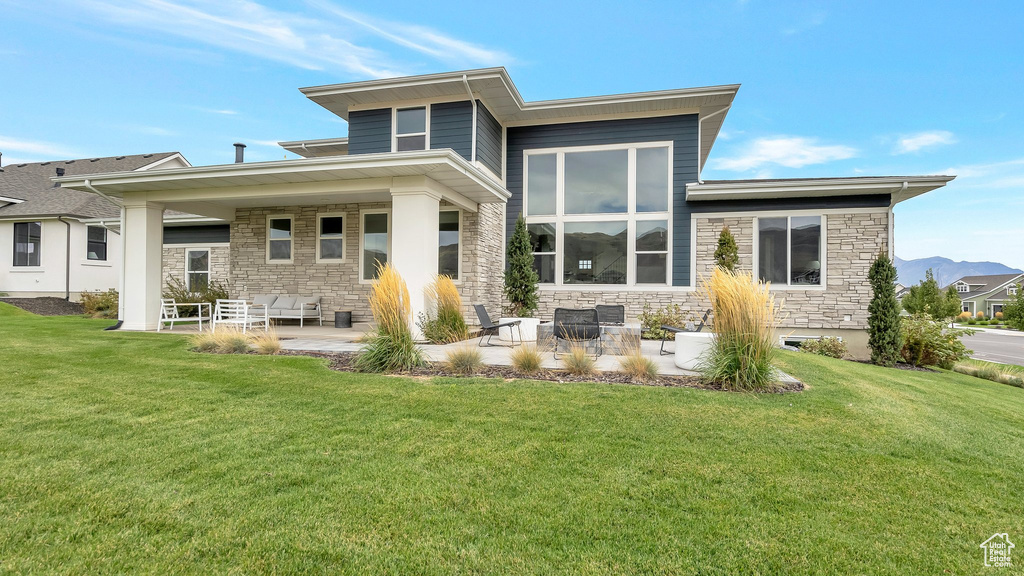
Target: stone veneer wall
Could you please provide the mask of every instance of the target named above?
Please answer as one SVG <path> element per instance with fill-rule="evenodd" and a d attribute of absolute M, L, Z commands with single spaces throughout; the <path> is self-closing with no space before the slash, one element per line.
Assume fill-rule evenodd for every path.
<path fill-rule="evenodd" d="M 209 246 L 195 245 L 164 245 L 162 252 L 162 284 L 166 286 L 169 276 L 185 281 L 186 260 L 186 249 L 195 249 L 210 248 L 210 265 L 211 281 L 220 283 L 229 286 L 230 278 L 230 247 L 222 244 Z"/>
<path fill-rule="evenodd" d="M 269 208 L 239 209 L 231 226 L 231 252 L 230 289 L 233 296 L 250 299 L 259 294 L 320 295 L 326 323 L 334 310 L 351 310 L 355 322 L 372 321 L 368 303 L 370 284 L 359 282 L 360 228 L 360 210 L 390 209 L 390 202 Z M 467 322 L 476 323 L 471 304 L 483 303 L 491 310 L 496 310 L 500 302 L 501 260 L 503 234 L 501 208 L 499 204 L 483 204 L 478 213 L 462 210 L 461 230 L 462 257 L 460 264 L 461 282 L 459 286 Z M 345 262 L 316 263 L 317 214 L 345 214 Z M 267 218 L 271 215 L 293 215 L 293 263 L 268 263 L 266 257 L 266 236 Z M 452 206 L 442 203 L 442 208 Z"/>
<path fill-rule="evenodd" d="M 888 214 L 884 212 L 870 213 L 826 214 L 826 287 L 821 289 L 776 290 L 777 297 L 785 298 L 783 328 L 818 330 L 866 330 L 869 304 L 872 294 L 867 274 L 873 260 L 880 250 L 887 250 L 888 228 Z M 638 318 L 646 302 L 655 308 L 676 303 L 696 314 L 710 307 L 710 303 L 702 301 L 698 292 L 691 290 L 667 290 L 619 291 L 604 288 L 587 290 L 573 289 L 542 289 L 540 317 L 549 320 L 555 307 L 588 307 L 598 304 L 625 304 L 627 318 Z M 754 222 L 752 215 L 738 214 L 734 216 L 711 218 L 695 217 L 697 230 L 696 268 L 698 281 L 709 274 L 714 265 L 713 255 L 721 228 L 727 224 L 736 239 L 740 258 L 738 269 L 748 271 L 752 269 Z"/>

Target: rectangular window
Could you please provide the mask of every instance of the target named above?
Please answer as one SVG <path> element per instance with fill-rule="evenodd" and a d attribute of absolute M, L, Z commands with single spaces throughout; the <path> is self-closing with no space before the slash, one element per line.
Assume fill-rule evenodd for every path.
<path fill-rule="evenodd" d="M 268 220 L 267 252 L 268 256 L 268 261 L 277 262 L 292 262 L 292 231 L 293 219 L 290 215 L 285 217 L 269 217 Z"/>
<path fill-rule="evenodd" d="M 210 252 L 206 249 L 191 249 L 186 251 L 186 283 L 189 290 L 193 292 L 202 290 L 209 285 L 210 279 Z"/>
<path fill-rule="evenodd" d="M 965 284 L 960 283 L 959 285 L 958 283 L 956 288 L 958 292 L 965 293 L 969 291 L 969 286 Z"/>
<path fill-rule="evenodd" d="M 103 261 L 107 260 L 107 231 L 104 227 L 91 226 L 87 226 L 87 259 L 92 260 Z"/>
<path fill-rule="evenodd" d="M 361 279 L 366 280 L 371 280 L 376 278 L 378 274 L 378 268 L 388 262 L 389 252 L 389 214 L 385 212 L 365 212 L 362 216 Z"/>
<path fill-rule="evenodd" d="M 20 222 L 14 224 L 14 255 L 13 266 L 40 266 L 41 230 L 41 222 Z"/>
<path fill-rule="evenodd" d="M 423 150 L 427 149 L 428 116 L 426 107 L 417 107 L 415 108 L 397 109 L 395 113 L 395 142 L 394 151 L 404 151 Z"/>
<path fill-rule="evenodd" d="M 1007 294 L 1010 296 L 1016 296 L 1018 291 L 1018 286 L 1014 285 L 1016 286 L 1009 286 L 1007 290 Z"/>
<path fill-rule="evenodd" d="M 671 271 L 671 191 L 672 187 L 671 148 L 670 143 L 639 143 L 613 146 L 578 147 L 561 150 L 539 150 L 524 152 L 524 209 L 533 247 L 535 266 L 542 283 L 561 285 L 576 284 L 629 285 L 669 284 Z"/>
<path fill-rule="evenodd" d="M 781 217 L 758 218 L 758 273 L 761 280 L 779 285 L 800 286 L 821 286 L 822 228 L 822 216 L 792 216 Z"/>
<path fill-rule="evenodd" d="M 456 210 L 444 210 L 439 213 L 439 240 L 438 275 L 446 275 L 455 280 L 459 280 L 460 224 L 460 213 Z"/>
<path fill-rule="evenodd" d="M 318 231 L 317 260 L 321 262 L 343 262 L 345 258 L 345 240 L 344 215 L 318 215 Z"/>

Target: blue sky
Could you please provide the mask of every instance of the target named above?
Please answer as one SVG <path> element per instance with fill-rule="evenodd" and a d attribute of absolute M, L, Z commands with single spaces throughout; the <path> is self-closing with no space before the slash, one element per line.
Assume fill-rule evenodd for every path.
<path fill-rule="evenodd" d="M 897 206 L 896 253 L 905 259 L 939 255 L 959 260 L 993 260 L 1024 269 L 1024 4 L 1017 2 L 725 2 L 517 2 L 513 3 L 385 2 L 222 0 L 213 3 L 182 0 L 0 0 L 0 148 L 4 163 L 179 150 L 195 165 L 232 162 L 234 141 L 248 143 L 247 160 L 283 159 L 286 155 L 276 141 L 344 136 L 346 124 L 299 94 L 298 87 L 504 64 L 525 99 L 534 100 L 732 83 L 743 84 L 703 175 L 707 179 L 879 175 L 957 174 L 950 186 Z"/>

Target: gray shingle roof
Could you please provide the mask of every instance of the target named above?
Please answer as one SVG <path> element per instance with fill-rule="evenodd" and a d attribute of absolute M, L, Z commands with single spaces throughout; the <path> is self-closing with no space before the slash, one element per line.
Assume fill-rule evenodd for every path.
<path fill-rule="evenodd" d="M 1013 273 L 1009 274 L 988 275 L 974 276 L 965 276 L 955 281 L 950 285 L 954 285 L 959 282 L 963 282 L 971 286 L 971 291 L 959 294 L 962 300 L 969 299 L 989 292 L 1002 285 L 1024 276 L 1019 273 Z M 1007 294 L 1005 289 L 1000 292 L 1004 296 Z M 993 297 L 998 297 L 998 295 L 993 295 Z"/>
<path fill-rule="evenodd" d="M 120 217 L 119 210 L 101 197 L 92 193 L 55 187 L 49 178 L 56 177 L 56 168 L 64 168 L 66 176 L 135 170 L 177 154 L 176 152 L 148 154 L 5 165 L 0 173 L 0 196 L 23 199 L 24 202 L 0 207 L 0 218 L 16 216 L 54 216 L 63 215 L 87 218 L 97 218 Z"/>

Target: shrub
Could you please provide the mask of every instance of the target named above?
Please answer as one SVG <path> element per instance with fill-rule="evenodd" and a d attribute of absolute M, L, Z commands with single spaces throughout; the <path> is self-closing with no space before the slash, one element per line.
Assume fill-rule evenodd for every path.
<path fill-rule="evenodd" d="M 543 360 L 541 350 L 535 345 L 528 345 L 524 344 L 513 349 L 510 354 L 510 359 L 513 367 L 519 372 L 525 374 L 533 374 L 541 370 Z"/>
<path fill-rule="evenodd" d="M 462 341 L 468 339 L 469 335 L 467 325 L 461 311 L 461 299 L 455 284 L 449 276 L 439 275 L 425 288 L 425 296 L 436 312 L 432 314 L 421 314 L 418 323 L 426 339 L 435 344 L 444 344 Z"/>
<path fill-rule="evenodd" d="M 510 316 L 517 317 L 531 317 L 537 309 L 538 303 L 538 286 L 539 278 L 534 266 L 534 260 L 530 238 L 525 221 L 520 213 L 517 219 L 514 233 L 510 239 L 507 250 L 507 269 L 504 275 L 503 294 L 507 303 L 505 309 Z"/>
<path fill-rule="evenodd" d="M 996 326 L 1000 325 L 1000 321 L 997 319 L 993 318 L 988 321 L 988 324 L 991 326 Z"/>
<path fill-rule="evenodd" d="M 684 314 L 680 305 L 676 304 L 670 304 L 664 307 L 653 310 L 649 303 L 645 303 L 639 318 L 642 325 L 642 334 L 643 338 L 660 340 L 666 335 L 665 331 L 661 330 L 660 326 L 665 325 L 679 327 L 683 327 L 685 323 Z"/>
<path fill-rule="evenodd" d="M 717 266 L 721 267 L 729 271 L 734 271 L 738 261 L 738 248 L 735 239 L 727 225 L 725 226 L 720 233 L 714 256 Z"/>
<path fill-rule="evenodd" d="M 1004 319 L 1004 315 L 1003 312 L 996 312 L 995 315 L 994 315 L 997 320 L 1002 320 Z"/>
<path fill-rule="evenodd" d="M 902 331 L 904 344 L 901 355 L 906 362 L 915 366 L 936 366 L 950 370 L 956 363 L 969 357 L 971 352 L 960 340 L 961 336 L 975 333 L 969 330 L 948 330 L 940 323 L 923 314 L 916 314 L 902 320 Z"/>
<path fill-rule="evenodd" d="M 618 358 L 618 362 L 621 371 L 627 374 L 633 379 L 639 381 L 648 381 L 656 379 L 659 373 L 657 363 L 649 357 L 643 354 L 638 349 Z"/>
<path fill-rule="evenodd" d="M 799 347 L 801 351 L 838 359 L 843 358 L 847 352 L 847 347 L 844 341 L 836 337 L 823 337 L 819 339 L 808 340 L 801 343 Z"/>
<path fill-rule="evenodd" d="M 980 311 L 976 313 L 976 319 L 981 320 L 985 319 L 985 313 Z"/>
<path fill-rule="evenodd" d="M 571 343 L 568 353 L 564 355 L 562 360 L 566 371 L 570 374 L 584 376 L 592 375 L 596 370 L 596 362 L 594 358 L 588 354 L 584 345 L 580 343 Z"/>
<path fill-rule="evenodd" d="M 892 367 L 897 363 L 901 346 L 900 337 L 900 304 L 895 295 L 895 283 L 897 276 L 897 271 L 886 253 L 881 252 L 870 267 L 868 276 L 872 287 L 873 295 L 869 307 L 868 331 L 869 335 L 868 345 L 871 351 L 871 360 L 876 365 Z"/>
<path fill-rule="evenodd" d="M 762 391 L 771 389 L 776 379 L 776 372 L 772 363 L 776 354 L 774 332 L 780 321 L 780 309 L 766 284 L 755 281 L 751 273 L 735 273 L 716 267 L 709 279 L 702 281 L 701 293 L 711 301 L 715 319 L 714 328 L 715 335 L 708 354 L 698 365 L 704 381 L 717 383 L 732 390 Z"/>
<path fill-rule="evenodd" d="M 976 320 L 972 317 L 968 319 L 966 323 L 969 325 L 975 325 L 977 324 L 977 320 Z"/>
<path fill-rule="evenodd" d="M 446 353 L 446 362 L 448 369 L 455 373 L 463 375 L 472 375 L 479 371 L 483 363 L 482 354 L 478 347 L 467 346 L 463 346 L 458 348 L 451 350 Z"/>
<path fill-rule="evenodd" d="M 162 297 L 173 299 L 177 302 L 201 302 L 210 303 L 212 309 L 218 299 L 226 299 L 230 298 L 229 292 L 222 284 L 215 282 L 200 285 L 193 290 L 189 289 L 181 279 L 169 276 Z M 186 316 L 197 314 L 194 307 L 179 307 L 179 314 Z"/>
<path fill-rule="evenodd" d="M 94 318 L 103 318 L 116 319 L 118 315 L 119 301 L 119 296 L 117 290 L 111 289 L 105 292 L 82 292 L 80 296 L 80 302 L 86 314 Z"/>
<path fill-rule="evenodd" d="M 1024 330 L 1024 287 L 1018 284 L 1016 294 L 1008 298 L 1008 302 L 1004 304 L 1002 312 L 1003 318 L 1002 318 L 1009 327 L 1019 330 Z"/>
<path fill-rule="evenodd" d="M 268 330 L 263 332 L 254 331 L 249 333 L 249 341 L 257 353 L 267 355 L 274 355 L 281 351 L 281 341 L 273 330 Z"/>
<path fill-rule="evenodd" d="M 371 311 L 377 326 L 375 331 L 370 334 L 355 361 L 354 366 L 357 370 L 367 372 L 387 372 L 399 370 L 407 370 L 425 364 L 422 351 L 415 342 L 410 327 L 410 304 L 408 287 L 390 262 L 378 266 L 378 277 L 373 283 L 369 299 Z"/>

